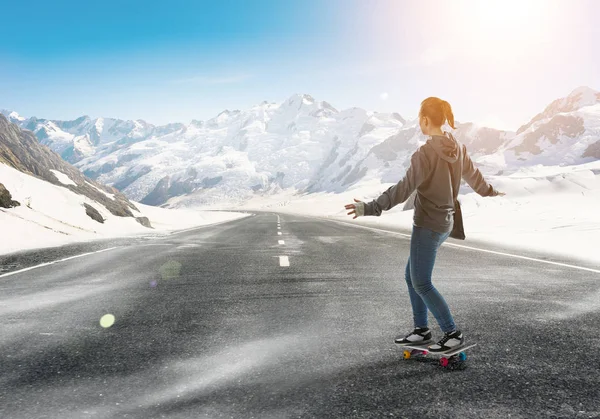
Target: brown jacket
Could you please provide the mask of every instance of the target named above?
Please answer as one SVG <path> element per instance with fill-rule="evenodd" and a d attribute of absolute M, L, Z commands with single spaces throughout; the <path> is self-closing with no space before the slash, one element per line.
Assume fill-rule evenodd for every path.
<path fill-rule="evenodd" d="M 389 188 L 378 198 L 368 203 L 364 202 L 364 215 L 380 216 L 382 212 L 387 210 L 407 200 L 412 192 L 416 189 L 414 216 L 414 225 L 427 228 L 440 233 L 445 233 L 451 231 L 453 226 L 454 202 L 458 195 L 461 177 L 481 196 L 495 196 L 499 193 L 489 184 L 485 180 L 482 174 L 474 165 L 468 154 L 465 146 L 457 141 L 450 132 L 445 135 L 433 135 L 411 156 L 411 163 L 403 179 Z M 453 170 L 454 184 L 451 183 L 450 168 Z"/>

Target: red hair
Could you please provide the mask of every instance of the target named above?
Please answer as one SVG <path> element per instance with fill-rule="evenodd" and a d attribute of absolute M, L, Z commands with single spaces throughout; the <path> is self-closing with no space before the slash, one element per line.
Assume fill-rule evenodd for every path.
<path fill-rule="evenodd" d="M 446 101 L 436 97 L 429 97 L 422 101 L 419 114 L 422 118 L 424 116 L 430 118 L 431 122 L 436 126 L 442 126 L 446 120 L 453 129 L 457 129 L 454 125 L 454 116 L 450 104 Z"/>

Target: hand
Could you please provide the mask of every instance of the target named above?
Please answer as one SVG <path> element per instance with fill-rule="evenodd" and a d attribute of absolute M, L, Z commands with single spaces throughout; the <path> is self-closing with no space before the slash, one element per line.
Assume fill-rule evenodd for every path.
<path fill-rule="evenodd" d="M 356 214 L 355 208 L 356 208 L 355 204 L 348 204 L 344 206 L 346 210 L 352 209 L 354 210 L 350 212 L 346 215 L 348 215 Z M 359 199 L 354 198 L 354 201 L 357 202 L 363 202 L 359 200 L 357 200 Z M 358 215 L 356 215 L 352 218 L 354 219 L 358 217 Z"/>

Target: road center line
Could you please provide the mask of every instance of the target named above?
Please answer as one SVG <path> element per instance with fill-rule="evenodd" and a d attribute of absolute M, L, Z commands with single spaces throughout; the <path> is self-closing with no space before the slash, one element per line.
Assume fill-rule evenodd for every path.
<path fill-rule="evenodd" d="M 116 246 L 118 247 L 113 247 L 93 252 L 86 253 L 54 261 L 40 264 L 38 265 L 11 272 L 0 275 L 0 278 L 6 277 L 20 273 L 57 263 L 66 261 L 86 256 L 90 255 L 104 252 L 116 249 L 121 246 Z"/>
<path fill-rule="evenodd" d="M 278 244 L 283 245 L 284 243 L 284 241 L 283 240 L 279 240 L 278 243 Z"/>
<path fill-rule="evenodd" d="M 290 266 L 289 260 L 288 256 L 279 256 L 280 266 L 284 267 L 289 266 Z"/>
<path fill-rule="evenodd" d="M 278 235 L 282 235 L 282 232 L 278 232 Z"/>

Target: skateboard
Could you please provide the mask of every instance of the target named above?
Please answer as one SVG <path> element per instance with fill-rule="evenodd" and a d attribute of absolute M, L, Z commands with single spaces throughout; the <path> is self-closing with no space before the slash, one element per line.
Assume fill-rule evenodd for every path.
<path fill-rule="evenodd" d="M 409 359 L 413 356 L 421 356 L 432 355 L 441 357 L 439 363 L 443 367 L 447 367 L 454 364 L 463 363 L 466 359 L 465 351 L 477 345 L 477 343 L 461 345 L 449 351 L 440 353 L 434 352 L 430 352 L 427 347 L 434 342 L 429 342 L 425 344 L 416 345 L 398 344 L 404 348 L 405 348 L 403 353 L 404 359 Z"/>

